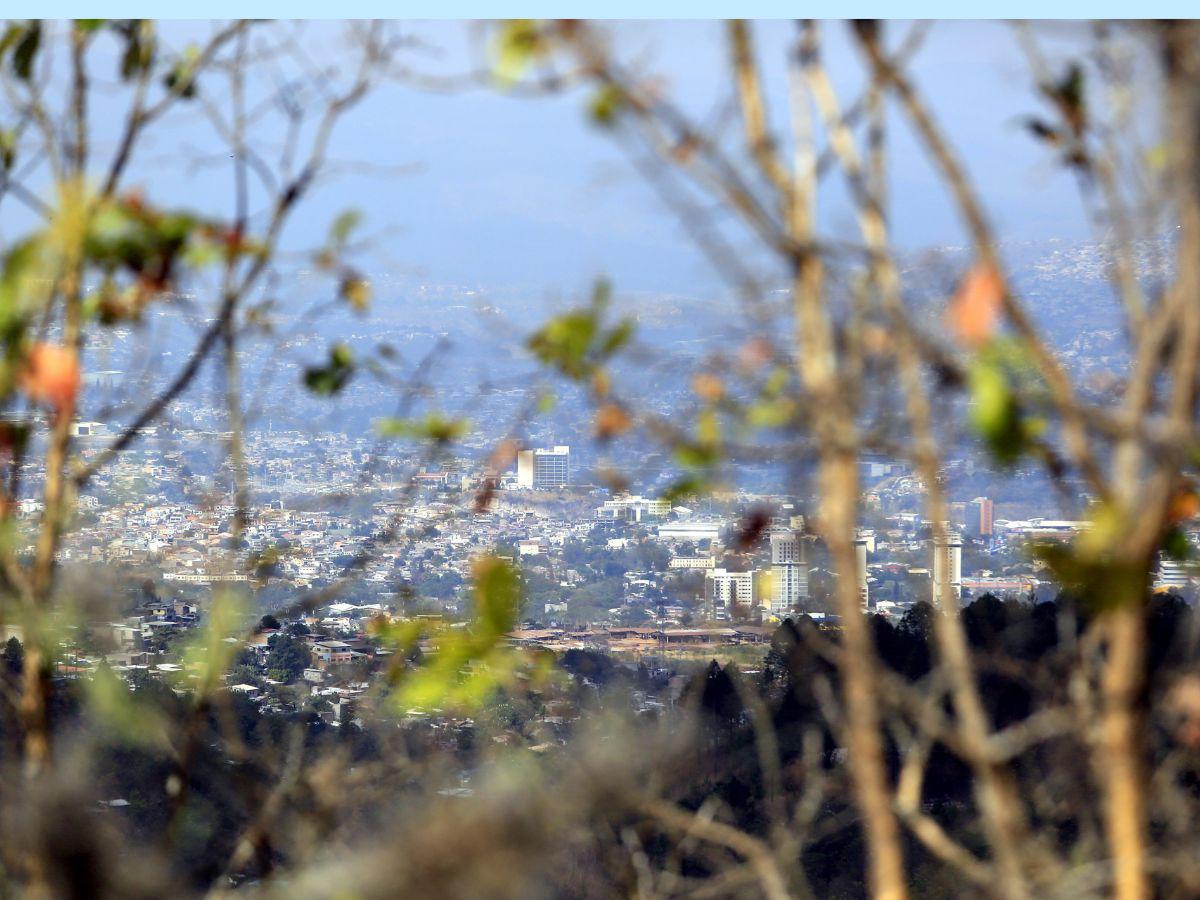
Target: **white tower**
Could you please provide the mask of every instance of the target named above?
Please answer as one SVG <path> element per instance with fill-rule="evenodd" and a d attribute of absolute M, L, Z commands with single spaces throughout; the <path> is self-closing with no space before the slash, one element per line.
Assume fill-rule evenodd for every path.
<path fill-rule="evenodd" d="M 870 598 L 867 572 L 868 539 L 857 536 L 854 542 L 855 554 L 855 575 L 861 606 L 864 610 L 873 609 L 873 604 Z"/>
<path fill-rule="evenodd" d="M 957 602 L 961 599 L 962 585 L 961 557 L 962 549 L 962 541 L 957 535 L 949 534 L 944 541 L 934 540 L 934 551 L 932 585 L 932 601 L 935 605 L 940 604 L 943 598 L 948 595 Z"/>

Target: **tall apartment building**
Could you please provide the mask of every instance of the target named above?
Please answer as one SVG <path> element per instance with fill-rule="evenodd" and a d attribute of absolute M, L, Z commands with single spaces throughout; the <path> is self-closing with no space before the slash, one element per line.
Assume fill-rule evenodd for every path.
<path fill-rule="evenodd" d="M 808 571 L 802 534 L 795 529 L 771 531 L 770 538 L 773 584 L 773 595 L 770 602 L 770 612 L 779 615 L 785 615 L 800 609 L 804 606 L 809 596 Z"/>
<path fill-rule="evenodd" d="M 736 605 L 748 610 L 754 605 L 754 572 L 732 572 L 722 568 L 717 568 L 706 571 L 705 586 L 705 599 L 714 619 L 730 619 Z"/>
<path fill-rule="evenodd" d="M 854 539 L 855 559 L 855 575 L 857 588 L 862 609 L 866 610 L 873 609 L 873 602 L 870 597 L 867 570 L 868 549 L 871 542 L 866 537 L 859 536 Z"/>
<path fill-rule="evenodd" d="M 517 485 L 522 488 L 537 490 L 549 490 L 561 488 L 570 483 L 570 447 L 561 445 L 548 449 L 533 449 L 517 451 Z"/>
<path fill-rule="evenodd" d="M 979 497 L 971 501 L 969 508 L 971 513 L 968 525 L 972 534 L 982 537 L 991 537 L 994 532 L 994 504 L 992 500 L 986 497 Z"/>
<path fill-rule="evenodd" d="M 946 591 L 957 601 L 962 597 L 962 573 L 961 566 L 962 540 L 956 535 L 950 534 L 944 542 L 935 539 L 932 578 L 932 600 L 935 605 L 940 603 Z"/>

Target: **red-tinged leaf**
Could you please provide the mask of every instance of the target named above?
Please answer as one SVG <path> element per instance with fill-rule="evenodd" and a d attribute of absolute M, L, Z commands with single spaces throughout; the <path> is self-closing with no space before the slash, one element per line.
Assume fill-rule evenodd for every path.
<path fill-rule="evenodd" d="M 598 440 L 608 440 L 627 432 L 632 426 L 632 420 L 626 411 L 616 403 L 606 403 L 597 409 L 594 420 L 594 433 Z"/>
<path fill-rule="evenodd" d="M 72 351 L 59 345 L 44 343 L 34 344 L 28 353 L 19 379 L 20 387 L 33 402 L 44 404 L 60 414 L 69 414 L 73 410 L 81 379 L 78 356 Z"/>
<path fill-rule="evenodd" d="M 953 334 L 966 345 L 976 347 L 987 342 L 994 334 L 999 322 L 1004 292 L 1004 283 L 998 272 L 992 266 L 980 264 L 975 266 L 965 277 L 950 302 L 947 312 L 948 324 Z"/>
<path fill-rule="evenodd" d="M 703 372 L 698 374 L 693 378 L 692 385 L 694 393 L 702 400 L 709 403 L 715 403 L 721 400 L 725 392 L 725 385 L 720 377 L 710 372 Z"/>
<path fill-rule="evenodd" d="M 773 360 L 775 356 L 774 348 L 766 338 L 756 337 L 743 344 L 737 351 L 737 363 L 744 371 L 753 372 L 758 370 Z"/>
<path fill-rule="evenodd" d="M 1200 515 L 1200 495 L 1190 488 L 1181 488 L 1170 499 L 1167 512 L 1167 521 L 1172 524 L 1177 524 L 1191 520 Z"/>

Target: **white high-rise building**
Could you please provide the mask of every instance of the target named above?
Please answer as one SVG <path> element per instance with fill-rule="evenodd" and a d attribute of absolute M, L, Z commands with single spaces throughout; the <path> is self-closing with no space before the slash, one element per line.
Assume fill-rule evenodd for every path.
<path fill-rule="evenodd" d="M 770 537 L 773 587 L 773 594 L 770 604 L 770 612 L 779 615 L 786 615 L 802 608 L 809 597 L 808 572 L 802 535 L 798 530 L 771 531 Z"/>
<path fill-rule="evenodd" d="M 754 572 L 732 572 L 722 568 L 717 568 L 707 571 L 705 582 L 705 598 L 714 619 L 729 619 L 735 607 L 740 605 L 748 609 L 754 605 Z"/>
<path fill-rule="evenodd" d="M 932 579 L 932 600 L 935 605 L 939 604 L 947 592 L 956 602 L 962 599 L 962 572 L 961 565 L 962 541 L 957 535 L 949 534 L 943 543 L 935 538 Z"/>
<path fill-rule="evenodd" d="M 570 483 L 570 451 L 569 446 L 560 445 L 549 449 L 533 449 L 517 451 L 517 485 L 522 488 L 537 490 L 549 490 L 561 488 Z"/>
<path fill-rule="evenodd" d="M 865 610 L 874 608 L 870 597 L 867 570 L 867 564 L 868 550 L 870 542 L 867 538 L 859 536 L 854 540 L 855 558 L 855 576 L 861 607 Z"/>

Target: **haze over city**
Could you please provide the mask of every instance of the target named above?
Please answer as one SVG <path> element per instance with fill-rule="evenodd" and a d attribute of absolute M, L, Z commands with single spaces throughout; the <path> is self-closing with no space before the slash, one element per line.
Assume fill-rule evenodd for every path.
<path fill-rule="evenodd" d="M 0 892 L 23 896 L 868 897 L 1194 896 L 1200 781 L 1200 568 L 1200 28 L 1190 22 L 694 21 L 200 21 L 16 19 L 0 35 L 0 878 Z"/>

